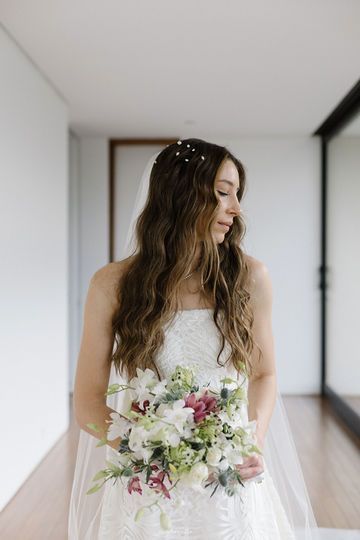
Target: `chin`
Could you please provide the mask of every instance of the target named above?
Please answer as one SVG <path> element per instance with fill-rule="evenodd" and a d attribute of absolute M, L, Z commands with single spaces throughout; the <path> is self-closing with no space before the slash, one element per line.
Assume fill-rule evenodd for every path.
<path fill-rule="evenodd" d="M 225 238 L 225 233 L 223 233 L 216 232 L 213 236 L 216 243 L 218 243 L 218 244 L 223 242 Z"/>

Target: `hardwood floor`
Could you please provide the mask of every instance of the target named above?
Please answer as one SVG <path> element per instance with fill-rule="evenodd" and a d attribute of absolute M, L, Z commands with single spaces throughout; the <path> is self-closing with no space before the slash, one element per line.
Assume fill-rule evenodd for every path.
<path fill-rule="evenodd" d="M 353 435 L 333 413 L 327 401 L 318 396 L 309 397 L 295 396 L 287 396 L 284 401 L 301 462 L 305 479 L 316 518 L 319 526 L 326 527 L 360 529 L 360 442 Z"/>
<path fill-rule="evenodd" d="M 320 527 L 353 528 L 360 529 L 360 514 L 359 510 L 360 492 L 360 463 L 359 452 L 360 444 L 333 414 L 326 402 L 317 396 L 284 396 L 284 403 L 293 432 L 315 516 Z M 67 526 L 68 510 L 79 432 L 73 417 L 69 430 L 57 443 L 8 504 L 0 515 L 0 539 L 5 540 L 67 540 Z"/>
<path fill-rule="evenodd" d="M 359 415 L 360 415 L 360 397 L 354 396 L 340 395 L 345 402 Z"/>

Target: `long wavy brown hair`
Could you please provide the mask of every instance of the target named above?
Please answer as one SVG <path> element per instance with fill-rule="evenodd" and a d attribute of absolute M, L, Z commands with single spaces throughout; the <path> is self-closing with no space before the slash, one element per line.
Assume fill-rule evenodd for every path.
<path fill-rule="evenodd" d="M 160 376 L 155 360 L 156 354 L 164 341 L 163 326 L 174 317 L 178 309 L 179 289 L 185 277 L 193 266 L 197 246 L 200 242 L 201 251 L 199 271 L 205 297 L 214 306 L 213 319 L 222 337 L 217 363 L 222 366 L 219 360 L 227 339 L 231 347 L 231 353 L 224 363 L 232 362 L 237 371 L 249 376 L 253 373 L 251 355 L 254 345 L 251 329 L 253 324 L 253 315 L 250 305 L 249 281 L 250 273 L 241 245 L 246 229 L 242 216 L 235 216 L 231 227 L 221 243 L 217 244 L 211 234 L 211 228 L 217 218 L 219 203 L 214 184 L 217 172 L 224 160 L 231 159 L 238 170 L 239 182 L 238 201 L 242 199 L 246 184 L 245 171 L 241 162 L 225 147 L 195 138 L 183 139 L 181 145 L 174 143 L 169 145 L 158 154 L 151 170 L 148 196 L 144 207 L 136 222 L 135 231 L 136 246 L 119 281 L 117 291 L 119 307 L 113 318 L 113 330 L 116 344 L 111 359 L 115 365 L 117 372 L 130 378 L 136 375 L 136 368 L 152 368 Z"/>

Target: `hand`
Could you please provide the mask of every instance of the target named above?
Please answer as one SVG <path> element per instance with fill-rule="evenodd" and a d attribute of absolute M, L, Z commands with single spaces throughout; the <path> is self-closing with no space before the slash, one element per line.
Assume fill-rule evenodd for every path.
<path fill-rule="evenodd" d="M 244 459 L 243 463 L 235 466 L 239 472 L 242 480 L 248 480 L 260 474 L 264 471 L 264 465 L 263 458 L 260 454 L 256 454 Z"/>
<path fill-rule="evenodd" d="M 259 453 L 245 459 L 241 465 L 235 465 L 236 470 L 240 472 L 241 479 L 245 481 L 250 479 L 264 472 L 264 465 L 263 458 Z M 215 480 L 217 475 L 215 473 L 211 472 L 208 477 L 208 481 L 211 482 Z"/>

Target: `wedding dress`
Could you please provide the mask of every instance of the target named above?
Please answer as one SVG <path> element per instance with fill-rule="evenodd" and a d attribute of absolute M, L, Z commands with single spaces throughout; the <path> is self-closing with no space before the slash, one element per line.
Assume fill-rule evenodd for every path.
<path fill-rule="evenodd" d="M 212 489 L 208 489 L 208 494 L 197 493 L 190 488 L 183 488 L 179 495 L 183 502 L 183 506 L 176 506 L 171 499 L 160 504 L 172 521 L 172 531 L 161 531 L 159 524 L 159 510 L 147 511 L 139 522 L 135 523 L 134 518 L 136 511 L 145 504 L 144 496 L 137 493 L 129 494 L 124 483 L 119 482 L 113 486 L 109 481 L 104 487 L 105 491 L 100 519 L 99 540 L 145 540 L 161 538 L 168 540 L 182 539 L 205 540 L 294 540 L 295 537 L 265 462 L 264 482 L 245 481 L 241 492 L 230 497 L 219 489 L 210 499 Z M 220 367 L 216 361 L 220 345 L 220 335 L 212 318 L 213 309 L 197 309 L 177 311 L 173 321 L 165 329 L 165 341 L 156 358 L 156 364 L 163 378 L 169 378 L 177 364 L 195 366 L 198 370 L 197 379 L 201 386 L 210 382 L 212 386 L 220 387 L 220 380 L 226 376 L 237 378 L 237 373 L 234 368 Z M 220 362 L 223 363 L 230 351 L 226 345 L 220 356 Z M 109 446 L 108 454 L 109 460 L 113 450 Z M 247 380 L 243 378 L 243 382 L 247 389 Z M 243 410 L 247 419 L 247 407 Z"/>
<path fill-rule="evenodd" d="M 159 511 L 147 512 L 138 523 L 133 520 L 137 509 L 148 502 L 144 497 L 136 493 L 130 495 L 121 480 L 113 484 L 110 480 L 96 493 L 85 495 L 86 491 L 93 485 L 92 478 L 105 464 L 105 459 L 113 460 L 116 451 L 108 445 L 97 447 L 98 439 L 81 429 L 69 513 L 69 540 L 135 540 L 176 539 L 209 540 L 360 540 L 359 531 L 318 528 L 315 520 L 280 394 L 278 394 L 263 448 L 264 466 L 264 480 L 259 484 L 251 479 L 244 482 L 244 487 L 239 494 L 229 497 L 219 490 L 212 497 L 184 489 L 178 493 L 183 505 L 179 506 L 168 500 L 160 503 L 172 521 L 172 531 L 162 531 L 159 525 Z M 163 378 L 167 378 L 177 364 L 198 366 L 198 379 L 200 384 L 210 383 L 215 386 L 225 374 L 237 378 L 237 373 L 230 367 L 220 367 L 216 361 L 221 337 L 212 318 L 213 308 L 178 311 L 173 320 L 164 328 L 165 341 L 156 358 L 157 366 Z M 129 397 L 125 391 L 108 396 L 107 405 L 120 412 L 129 406 Z M 125 383 L 111 368 L 110 382 Z M 226 341 L 225 347 L 220 357 L 221 364 L 230 350 Z M 243 379 L 244 386 L 248 388 L 248 381 Z M 243 411 L 247 419 L 247 407 Z"/>

